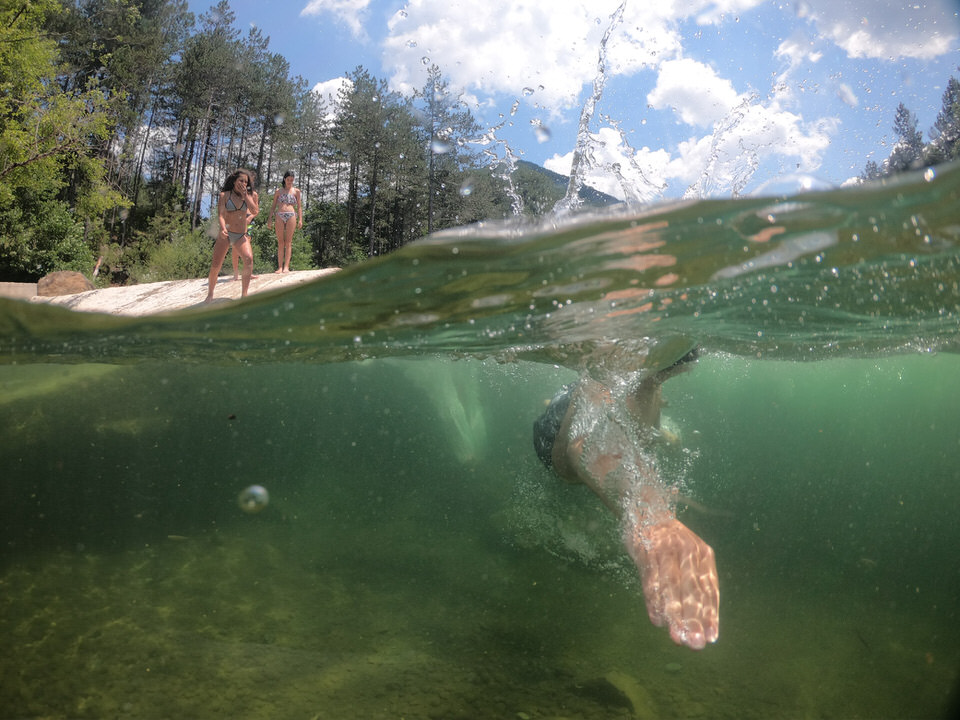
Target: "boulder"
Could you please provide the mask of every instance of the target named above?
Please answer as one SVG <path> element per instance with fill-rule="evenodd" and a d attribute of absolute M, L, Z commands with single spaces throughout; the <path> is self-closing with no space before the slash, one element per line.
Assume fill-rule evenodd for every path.
<path fill-rule="evenodd" d="M 47 297 L 74 294 L 84 292 L 95 289 L 93 283 L 80 272 L 72 271 L 55 271 L 41 278 L 37 284 L 37 295 Z"/>

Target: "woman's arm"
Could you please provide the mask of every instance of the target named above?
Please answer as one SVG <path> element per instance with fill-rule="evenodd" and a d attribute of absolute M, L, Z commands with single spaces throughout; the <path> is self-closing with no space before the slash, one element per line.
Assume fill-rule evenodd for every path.
<path fill-rule="evenodd" d="M 302 228 L 303 224 L 303 216 L 302 197 L 300 189 L 296 189 L 295 193 L 297 201 L 297 207 L 299 220 L 298 221 L 298 227 Z"/>
<path fill-rule="evenodd" d="M 221 192 L 218 201 L 218 218 L 221 235 L 227 235 L 226 218 L 226 212 L 225 203 L 228 192 Z"/>

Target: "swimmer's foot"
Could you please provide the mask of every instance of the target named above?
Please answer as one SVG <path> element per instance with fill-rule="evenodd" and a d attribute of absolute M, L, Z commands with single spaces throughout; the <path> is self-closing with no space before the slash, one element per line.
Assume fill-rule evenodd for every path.
<path fill-rule="evenodd" d="M 648 525 L 639 520 L 625 529 L 624 542 L 641 575 L 646 605 L 651 622 L 657 626 L 668 626 L 671 638 L 677 643 L 698 650 L 717 640 L 719 635 L 719 595 L 718 578 L 713 549 L 691 530 L 673 517 Z"/>

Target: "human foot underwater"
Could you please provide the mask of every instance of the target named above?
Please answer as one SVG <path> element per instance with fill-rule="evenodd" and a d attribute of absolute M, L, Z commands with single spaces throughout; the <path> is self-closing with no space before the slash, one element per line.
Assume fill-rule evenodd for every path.
<path fill-rule="evenodd" d="M 660 476 L 651 447 L 660 437 L 661 386 L 667 379 L 690 369 L 698 354 L 693 349 L 672 365 L 633 384 L 604 383 L 587 376 L 561 390 L 534 424 L 534 446 L 542 462 L 565 481 L 586 484 L 620 520 L 623 544 L 640 573 L 647 610 L 652 623 L 658 627 L 667 626 L 675 643 L 699 650 L 719 638 L 719 585 L 713 548 L 676 518 L 677 491 Z"/>

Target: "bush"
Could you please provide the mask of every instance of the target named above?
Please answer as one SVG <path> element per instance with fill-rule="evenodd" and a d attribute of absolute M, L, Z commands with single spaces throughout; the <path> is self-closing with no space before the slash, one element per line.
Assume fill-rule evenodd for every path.
<path fill-rule="evenodd" d="M 146 229 L 135 233 L 135 242 L 121 253 L 119 263 L 129 280 L 135 283 L 141 283 L 205 277 L 209 270 L 212 253 L 213 241 L 205 228 L 191 230 L 187 215 L 180 211 L 169 208 L 160 212 L 151 219 Z"/>
<path fill-rule="evenodd" d="M 277 257 L 278 245 L 275 229 L 267 227 L 266 222 L 258 222 L 250 230 L 251 240 L 254 256 L 254 272 L 259 273 L 267 273 L 276 271 L 279 266 Z M 292 270 L 305 270 L 314 268 L 311 257 L 312 253 L 309 241 L 302 229 L 294 232 L 290 266 Z"/>
<path fill-rule="evenodd" d="M 212 242 L 205 232 L 199 230 L 176 236 L 171 241 L 159 244 L 149 256 L 147 269 L 138 277 L 134 277 L 135 282 L 153 282 L 163 280 L 190 279 L 205 277 L 209 271 L 212 254 Z"/>
<path fill-rule="evenodd" d="M 0 216 L 0 279 L 11 281 L 34 281 L 53 271 L 62 270 L 72 270 L 90 274 L 95 264 L 94 254 L 84 239 L 84 228 L 64 202 L 52 200 L 38 203 L 34 212 L 28 214 L 17 208 L 11 208 Z"/>

